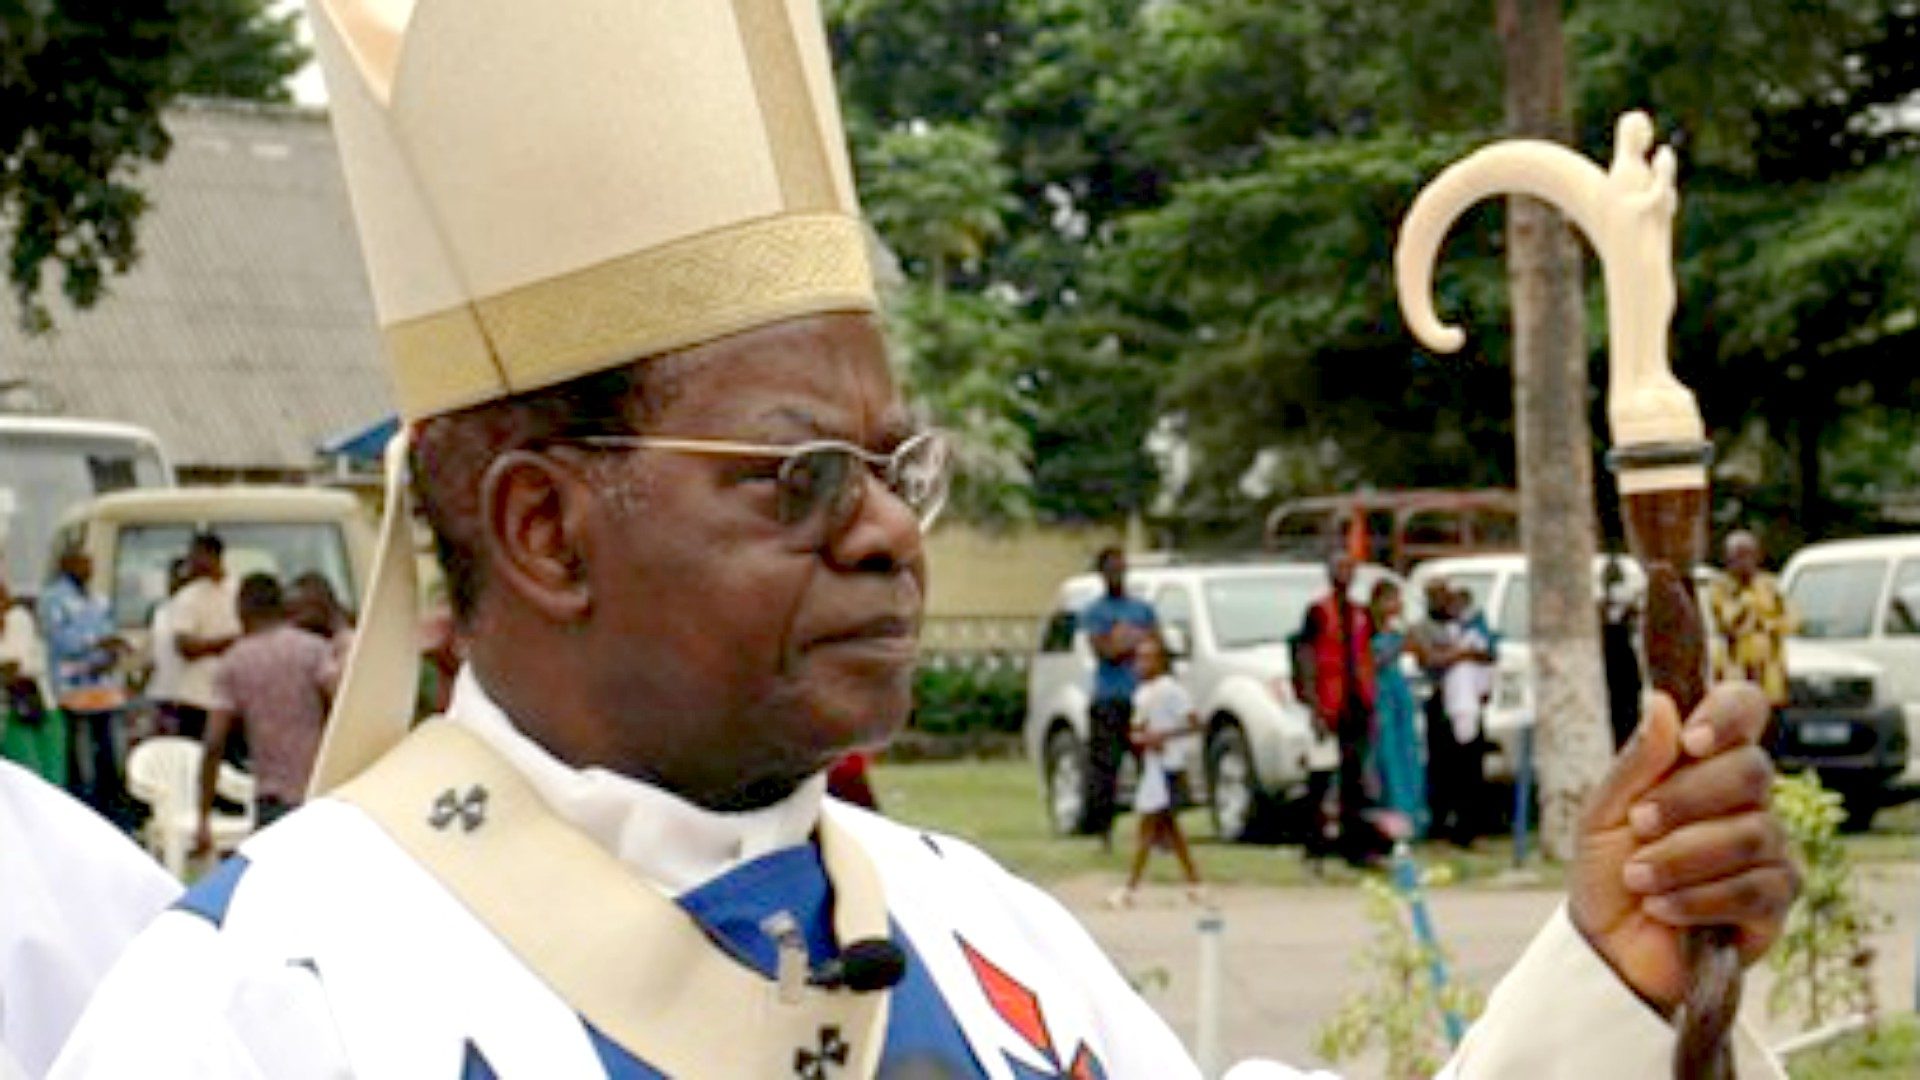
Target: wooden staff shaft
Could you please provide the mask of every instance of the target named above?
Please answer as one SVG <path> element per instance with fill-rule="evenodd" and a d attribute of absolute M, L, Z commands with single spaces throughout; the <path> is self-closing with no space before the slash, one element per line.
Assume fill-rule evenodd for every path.
<path fill-rule="evenodd" d="M 1674 700 L 1684 719 L 1704 698 L 1708 680 L 1709 646 L 1692 572 L 1705 554 L 1707 490 L 1701 486 L 1623 494 L 1622 509 L 1630 546 L 1647 574 L 1647 593 L 1642 625 L 1644 652 L 1651 684 Z M 1741 967 L 1730 929 L 1716 927 L 1689 933 L 1690 988 L 1676 1020 L 1679 1030 L 1674 1065 L 1678 1080 L 1731 1080 L 1734 1071 L 1727 1037 L 1738 1009 Z M 1628 454 L 1616 454 L 1616 466 L 1623 474 L 1632 467 Z"/>

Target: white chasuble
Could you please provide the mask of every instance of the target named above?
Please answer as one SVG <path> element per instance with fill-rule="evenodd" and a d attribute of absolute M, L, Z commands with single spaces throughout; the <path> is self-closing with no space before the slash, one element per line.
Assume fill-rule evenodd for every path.
<path fill-rule="evenodd" d="M 655 1077 L 950 1078 L 1187 1080 L 1200 1074 L 1178 1040 L 1064 908 L 969 846 L 827 800 L 811 840 L 762 854 L 675 895 L 651 883 L 556 814 L 484 740 L 447 723 L 430 723 L 368 775 L 257 836 L 140 937 L 97 997 L 53 1074 L 62 1077 L 482 1078 L 558 1080 Z M 1672 1047 L 1671 1029 L 1623 987 L 1562 916 L 1556 916 L 1500 989 L 1450 1070 L 1462 1078 L 1657 1075 Z M 851 941 L 887 938 L 906 958 L 905 976 L 889 990 L 869 993 L 781 984 L 782 953 L 819 975 Z M 1280 1080 L 1301 1075 L 1276 1063 L 1250 1062 L 1234 1070 L 1234 1080 Z M 1750 1058 L 1741 1075 L 1774 1075 Z"/>

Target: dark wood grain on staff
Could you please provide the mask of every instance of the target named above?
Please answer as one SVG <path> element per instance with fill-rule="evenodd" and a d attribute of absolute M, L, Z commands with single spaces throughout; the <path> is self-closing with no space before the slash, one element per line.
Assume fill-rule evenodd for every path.
<path fill-rule="evenodd" d="M 1647 574 L 1647 593 L 1642 627 L 1648 676 L 1653 686 L 1673 699 L 1684 719 L 1705 697 L 1708 680 L 1709 644 L 1692 572 L 1705 554 L 1707 493 L 1703 486 L 1623 495 L 1622 511 L 1630 546 Z M 1734 1073 L 1728 1035 L 1738 1010 L 1742 968 L 1730 927 L 1690 931 L 1687 937 L 1691 973 L 1689 991 L 1676 1018 L 1679 1034 L 1673 1067 L 1678 1080 L 1732 1080 Z M 1624 472 L 1634 467 L 1630 452 L 1615 454 L 1615 469 Z"/>

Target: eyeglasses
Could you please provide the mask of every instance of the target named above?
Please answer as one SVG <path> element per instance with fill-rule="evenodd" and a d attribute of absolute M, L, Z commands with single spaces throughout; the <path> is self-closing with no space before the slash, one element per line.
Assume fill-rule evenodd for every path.
<path fill-rule="evenodd" d="M 866 488 L 863 465 L 915 514 L 922 532 L 931 527 L 945 503 L 951 483 L 952 447 L 943 432 L 928 431 L 912 436 L 888 454 L 875 453 L 841 440 L 819 440 L 790 445 L 759 444 L 714 440 L 652 436 L 578 436 L 555 441 L 592 448 L 657 450 L 702 455 L 763 458 L 780 462 L 776 473 L 778 516 L 783 525 L 806 530 L 810 538 L 814 527 L 821 527 L 820 541 L 851 524 L 863 504 Z"/>

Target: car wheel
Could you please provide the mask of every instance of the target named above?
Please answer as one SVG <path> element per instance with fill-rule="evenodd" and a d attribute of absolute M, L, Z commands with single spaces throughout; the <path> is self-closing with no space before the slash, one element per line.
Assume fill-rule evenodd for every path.
<path fill-rule="evenodd" d="M 1046 739 L 1044 761 L 1049 821 L 1054 832 L 1061 835 L 1082 835 L 1090 831 L 1087 784 L 1088 773 L 1084 746 L 1069 728 L 1061 727 L 1055 729 Z"/>
<path fill-rule="evenodd" d="M 1210 811 L 1216 835 L 1224 841 L 1242 842 L 1258 839 L 1263 835 L 1269 815 L 1268 801 L 1260 785 L 1250 746 L 1243 730 L 1236 724 L 1228 723 L 1210 735 L 1206 745 L 1206 761 Z"/>

